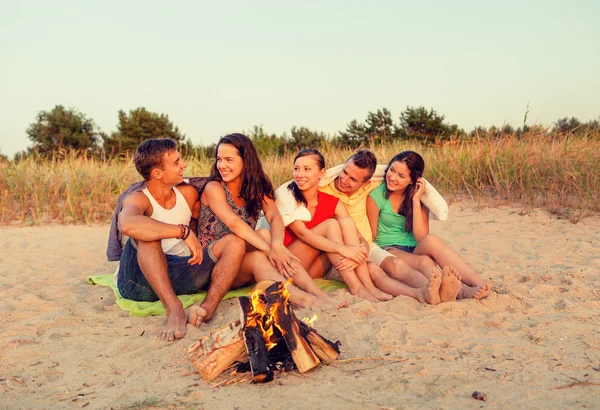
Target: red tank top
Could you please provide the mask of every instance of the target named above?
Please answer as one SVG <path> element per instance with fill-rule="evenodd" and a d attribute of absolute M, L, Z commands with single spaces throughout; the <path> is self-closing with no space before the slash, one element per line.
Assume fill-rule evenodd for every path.
<path fill-rule="evenodd" d="M 314 216 L 311 221 L 303 222 L 308 229 L 311 229 L 327 219 L 335 218 L 335 210 L 338 203 L 339 199 L 331 195 L 318 191 L 318 204 Z M 296 235 L 286 226 L 284 240 L 284 246 L 287 246 L 297 239 Z"/>

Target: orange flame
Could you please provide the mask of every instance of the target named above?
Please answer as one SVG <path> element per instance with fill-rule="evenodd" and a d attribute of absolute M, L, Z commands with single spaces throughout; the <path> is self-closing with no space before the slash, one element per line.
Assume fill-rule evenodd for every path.
<path fill-rule="evenodd" d="M 314 322 L 318 320 L 318 314 L 317 316 L 316 314 L 312 316 L 312 318 L 305 317 L 303 318 L 302 319 L 303 322 L 312 327 L 314 323 Z"/>
<path fill-rule="evenodd" d="M 252 307 L 246 319 L 246 324 L 252 326 L 259 327 L 263 336 L 267 349 L 270 350 L 278 344 L 272 339 L 277 321 L 277 310 L 281 303 L 283 303 L 286 314 L 289 314 L 289 292 L 286 287 L 291 283 L 291 279 L 280 285 L 279 292 L 281 296 L 280 298 L 281 302 L 272 304 L 267 308 L 265 303 L 264 292 L 262 289 L 255 289 L 251 295 L 251 303 Z M 283 329 L 278 328 L 283 334 Z"/>

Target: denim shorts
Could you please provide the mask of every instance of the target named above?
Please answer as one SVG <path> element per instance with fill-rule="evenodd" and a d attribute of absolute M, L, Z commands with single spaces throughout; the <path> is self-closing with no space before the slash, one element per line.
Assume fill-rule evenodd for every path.
<path fill-rule="evenodd" d="M 387 251 L 392 250 L 398 250 L 406 252 L 412 254 L 414 251 L 416 247 L 417 246 L 408 246 L 398 245 L 395 245 L 391 246 L 386 246 L 382 248 Z"/>
<path fill-rule="evenodd" d="M 207 287 L 210 281 L 213 268 L 218 260 L 212 253 L 212 244 L 203 249 L 203 258 L 200 264 L 191 265 L 187 263 L 191 256 L 182 256 L 166 255 L 167 268 L 172 287 L 177 295 L 197 293 Z M 131 240 L 128 240 L 122 252 L 117 280 L 117 287 L 122 297 L 130 300 L 154 302 L 160 299 L 151 287 L 141 270 L 138 261 L 136 248 L 132 245 Z"/>

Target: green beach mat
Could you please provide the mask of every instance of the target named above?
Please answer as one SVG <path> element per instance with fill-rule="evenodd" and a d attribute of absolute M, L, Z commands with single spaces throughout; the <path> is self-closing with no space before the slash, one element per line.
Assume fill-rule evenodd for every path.
<path fill-rule="evenodd" d="M 113 281 L 114 274 L 104 274 L 106 275 L 88 276 L 88 284 L 110 287 L 114 293 L 117 305 L 123 310 L 130 312 L 130 316 L 137 316 L 141 317 L 155 315 L 162 315 L 166 313 L 163 305 L 161 301 L 151 302 L 140 302 L 126 299 L 121 296 L 117 287 Z M 315 279 L 315 283 L 324 291 L 328 292 L 347 287 L 345 283 L 322 279 Z M 206 295 L 205 291 L 191 295 L 179 295 L 178 297 L 181 301 L 185 309 L 195 303 L 199 303 L 203 301 Z M 249 295 L 254 285 L 227 292 L 222 300 Z"/>

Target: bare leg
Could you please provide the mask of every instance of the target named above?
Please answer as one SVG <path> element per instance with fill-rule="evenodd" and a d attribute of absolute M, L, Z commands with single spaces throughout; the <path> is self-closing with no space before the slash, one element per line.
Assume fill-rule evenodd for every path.
<path fill-rule="evenodd" d="M 257 283 L 266 280 L 285 282 L 285 278 L 273 267 L 264 253 L 260 251 L 254 251 L 246 254 L 243 259 L 241 269 L 244 274 L 251 271 Z M 293 305 L 301 307 L 305 307 L 313 305 L 320 305 L 331 304 L 332 301 L 327 294 L 325 298 L 307 292 L 292 284 L 287 287 L 290 294 L 290 300 Z M 300 286 L 306 286 L 309 280 L 315 288 L 316 286 L 304 269 L 294 275 L 293 284 L 297 281 L 303 285 Z M 322 293 L 320 289 L 317 290 Z"/>
<path fill-rule="evenodd" d="M 403 262 L 407 264 L 409 268 L 418 271 L 428 279 L 433 269 L 437 269 L 438 267 L 435 261 L 430 257 L 428 255 L 416 254 L 416 252 L 413 254 L 401 250 L 395 249 L 389 249 L 388 251 Z"/>
<path fill-rule="evenodd" d="M 302 266 L 309 271 L 312 263 L 318 258 L 320 251 L 316 250 L 307 244 L 299 240 L 296 240 L 288 246 L 289 251 L 301 259 Z M 340 274 L 352 294 L 371 301 L 379 301 L 365 287 L 354 271 L 341 271 Z M 329 219 L 314 227 L 312 231 L 331 240 L 343 244 L 343 240 L 339 223 L 334 219 Z M 327 256 L 331 264 L 335 264 L 339 259 L 341 255 L 334 253 L 328 253 Z M 321 277 L 325 274 L 322 272 Z"/>
<path fill-rule="evenodd" d="M 212 249 L 213 253 L 218 260 L 213 269 L 211 280 L 205 299 L 200 305 L 195 305 L 190 308 L 189 323 L 199 327 L 201 323 L 210 319 L 225 294 L 230 288 L 239 270 L 246 247 L 246 242 L 232 233 L 214 243 Z"/>
<path fill-rule="evenodd" d="M 326 253 L 320 253 L 320 254 L 309 267 L 307 270 L 308 274 L 313 278 L 319 278 L 324 277 L 330 269 L 331 269 L 332 265 Z"/>
<path fill-rule="evenodd" d="M 394 296 L 406 296 L 411 297 L 422 303 L 436 304 L 440 303 L 440 287 L 442 278 L 438 270 L 434 271 L 429 280 L 419 274 L 424 280 L 424 285 L 416 288 L 410 286 L 389 276 L 379 267 L 373 263 L 369 263 L 368 266 L 373 281 L 378 288 Z"/>
<path fill-rule="evenodd" d="M 368 291 L 380 301 L 386 301 L 391 300 L 393 296 L 377 288 L 371 279 L 366 262 L 359 265 L 355 270 L 357 276 Z M 361 241 L 356 225 L 350 217 L 345 217 L 338 220 L 343 237 L 344 244 L 349 245 L 360 245 Z"/>
<path fill-rule="evenodd" d="M 167 316 L 167 324 L 157 333 L 157 337 L 168 341 L 172 341 L 183 338 L 186 333 L 186 316 L 181 302 L 177 297 L 173 289 L 168 273 L 166 258 L 161 246 L 160 241 L 155 241 L 149 242 L 137 241 L 137 257 L 140 268 L 148 282 L 165 307 Z"/>
<path fill-rule="evenodd" d="M 473 298 L 480 299 L 489 295 L 491 288 L 479 274 L 453 249 L 438 237 L 432 234 L 429 234 L 423 238 L 415 249 L 415 254 L 420 255 L 427 255 L 434 259 L 440 267 L 450 266 L 454 267 L 460 274 L 463 282 L 466 286 L 461 289 L 458 298 Z"/>
<path fill-rule="evenodd" d="M 411 267 L 404 261 L 396 257 L 387 257 L 381 262 L 380 267 L 392 278 L 402 282 L 414 288 L 422 287 L 427 283 L 433 269 L 433 267 L 429 270 L 429 274 L 425 275 L 418 270 Z"/>

